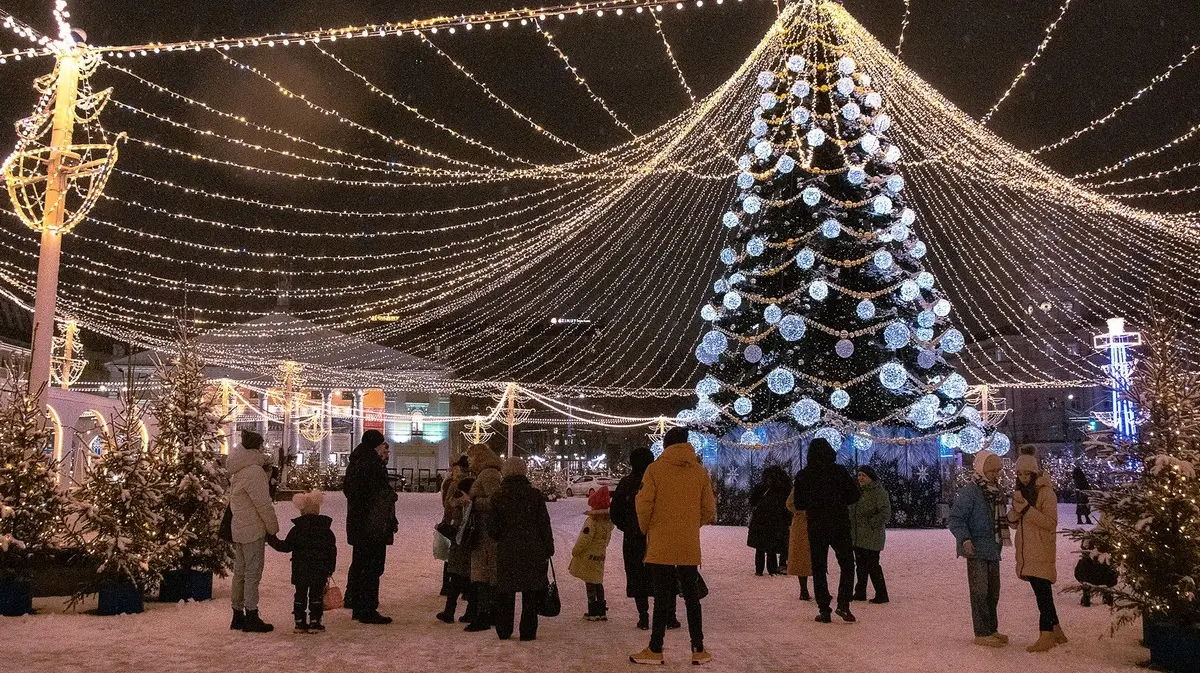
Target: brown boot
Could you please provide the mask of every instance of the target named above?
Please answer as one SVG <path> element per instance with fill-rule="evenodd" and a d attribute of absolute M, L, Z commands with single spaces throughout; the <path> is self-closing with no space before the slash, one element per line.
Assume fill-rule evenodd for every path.
<path fill-rule="evenodd" d="M 1060 625 L 1056 624 L 1053 628 L 1053 633 L 1055 637 L 1057 644 L 1065 644 L 1069 642 L 1063 631 Z"/>
<path fill-rule="evenodd" d="M 1043 652 L 1048 651 L 1059 644 L 1057 639 L 1053 631 L 1040 631 L 1038 640 L 1033 644 L 1026 648 L 1027 652 Z"/>

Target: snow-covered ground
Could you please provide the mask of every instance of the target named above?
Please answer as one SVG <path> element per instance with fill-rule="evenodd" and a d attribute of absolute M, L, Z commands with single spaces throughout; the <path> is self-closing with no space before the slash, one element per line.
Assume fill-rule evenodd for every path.
<path fill-rule="evenodd" d="M 397 618 L 391 626 L 366 626 L 351 621 L 348 611 L 338 610 L 327 616 L 325 635 L 295 635 L 290 628 L 292 591 L 287 557 L 269 550 L 262 591 L 262 613 L 279 630 L 266 635 L 229 632 L 229 579 L 217 581 L 214 601 L 196 604 L 148 604 L 145 614 L 105 618 L 65 612 L 62 599 L 37 599 L 38 615 L 0 619 L 0 670 L 105 673 L 215 671 L 356 671 L 367 670 L 488 672 L 548 670 L 594 672 L 628 667 L 627 655 L 646 646 L 647 634 L 635 629 L 636 613 L 632 601 L 625 598 L 619 531 L 614 535 L 606 571 L 611 621 L 591 624 L 580 619 L 587 608 L 583 584 L 566 574 L 570 549 L 584 516 L 585 502 L 579 497 L 549 504 L 556 536 L 556 563 L 564 607 L 561 617 L 542 620 L 537 642 L 499 641 L 492 632 L 471 635 L 432 619 L 443 603 L 438 594 L 442 565 L 431 557 L 433 527 L 441 511 L 435 494 L 401 494 L 398 505 L 400 528 L 383 580 L 381 612 Z M 1037 636 L 1037 614 L 1031 589 L 1015 578 L 1011 554 L 1002 562 L 1001 630 L 1013 636 L 1013 645 L 998 650 L 973 646 L 964 563 L 955 558 L 950 536 L 945 530 L 892 530 L 883 556 L 892 602 L 888 605 L 853 604 L 859 623 L 816 624 L 814 604 L 800 601 L 794 577 L 754 577 L 752 551 L 745 546 L 745 528 L 707 527 L 704 531 L 704 575 L 712 593 L 704 602 L 706 642 L 715 657 L 711 669 L 734 671 L 839 671 L 896 673 L 942 671 L 1011 671 L 1051 673 L 1129 671 L 1149 654 L 1138 646 L 1139 624 L 1109 636 L 1109 615 L 1105 607 L 1080 608 L 1077 593 L 1056 596 L 1061 621 L 1072 642 L 1042 655 L 1023 651 Z M 669 667 L 685 666 L 688 655 L 686 631 L 668 632 L 666 654 Z M 1070 580 L 1076 557 L 1071 541 L 1059 538 L 1059 589 Z M 330 493 L 324 511 L 334 517 L 339 538 L 343 538 L 344 498 Z M 344 587 L 350 549 L 341 544 L 336 580 Z M 278 503 L 281 522 L 295 516 L 291 503 Z M 1062 523 L 1074 523 L 1073 506 L 1062 506 Z"/>

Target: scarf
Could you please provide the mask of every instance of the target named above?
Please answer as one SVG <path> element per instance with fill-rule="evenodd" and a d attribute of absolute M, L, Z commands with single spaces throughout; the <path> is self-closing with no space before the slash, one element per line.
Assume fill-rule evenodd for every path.
<path fill-rule="evenodd" d="M 988 503 L 992 506 L 994 514 L 994 534 L 996 542 L 1001 546 L 1012 546 L 1007 511 L 1007 497 L 998 483 L 991 482 L 975 472 L 972 476 L 973 482 L 983 490 Z"/>

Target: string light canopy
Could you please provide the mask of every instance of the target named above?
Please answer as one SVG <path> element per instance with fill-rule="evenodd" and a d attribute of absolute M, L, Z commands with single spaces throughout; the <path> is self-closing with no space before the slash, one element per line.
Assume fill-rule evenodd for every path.
<path fill-rule="evenodd" d="M 371 26 L 243 39 L 243 47 L 284 46 L 333 72 L 325 90 L 248 51 L 232 56 L 238 41 L 201 41 L 158 46 L 213 67 L 226 87 L 254 103 L 216 102 L 133 65 L 113 62 L 124 48 L 98 48 L 108 61 L 96 74 L 117 84 L 109 114 L 119 115 L 131 138 L 102 198 L 65 243 L 60 306 L 85 328 L 156 350 L 169 350 L 181 305 L 188 305 L 196 328 L 219 339 L 199 347 L 208 362 L 268 376 L 282 358 L 300 363 L 306 373 L 357 387 L 423 387 L 428 382 L 371 355 L 347 356 L 343 332 L 454 368 L 441 391 L 488 392 L 513 381 L 546 397 L 668 397 L 689 394 L 701 373 L 693 351 L 710 324 L 697 314 L 717 284 L 735 292 L 746 280 L 720 274 L 711 264 L 730 243 L 728 207 L 745 172 L 739 163 L 754 116 L 744 102 L 763 93 L 754 79 L 790 50 L 779 28 L 800 3 L 792 3 L 731 76 L 707 94 L 692 89 L 667 40 L 674 3 L 609 2 L 487 16 L 479 22 L 390 24 L 419 36 L 400 45 L 430 62 L 430 76 L 468 98 L 493 123 L 491 135 L 401 97 L 344 39 L 380 36 Z M 1100 359 L 1079 357 L 1079 342 L 1102 316 L 1125 315 L 1133 325 L 1146 322 L 1149 292 L 1178 295 L 1194 320 L 1198 289 L 1196 216 L 1148 212 L 1097 190 L 1125 183 L 1120 171 L 1148 156 L 1134 153 L 1114 169 L 1068 178 L 996 136 L 921 80 L 841 8 L 833 7 L 834 28 L 882 99 L 892 143 L 905 159 L 904 187 L 922 227 L 921 246 L 913 246 L 953 304 L 964 342 L 955 367 L 970 379 L 1000 386 L 1055 387 L 1102 382 Z M 566 18 L 618 12 L 661 42 L 686 107 L 648 131 L 627 123 L 629 109 L 561 36 Z M 631 127 L 609 148 L 570 135 L 562 119 L 526 107 L 439 44 L 449 28 L 472 29 L 475 58 L 489 53 L 488 25 L 501 30 L 505 20 L 561 72 L 559 87 L 603 119 Z M 6 293 L 25 303 L 34 295 L 35 249 L 17 216 L 0 214 L 0 275 Z M 354 114 L 342 96 L 360 91 L 404 119 L 404 135 Z M 308 326 L 272 320 L 280 295 Z M 219 336 L 261 337 L 264 344 L 235 350 L 220 346 Z M 796 224 L 795 239 L 827 235 L 822 222 Z M 271 338 L 287 340 L 287 358 L 265 345 Z M 566 157 L 536 160 L 535 145 Z M 566 314 L 587 322 L 550 324 L 549 318 Z M 803 292 L 844 292 L 836 283 Z M 354 208 L 329 207 L 333 193 Z"/>

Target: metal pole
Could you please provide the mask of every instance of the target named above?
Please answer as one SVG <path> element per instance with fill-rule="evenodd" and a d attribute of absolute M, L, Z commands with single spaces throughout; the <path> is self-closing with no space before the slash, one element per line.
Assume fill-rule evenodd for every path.
<path fill-rule="evenodd" d="M 515 414 L 515 404 L 516 384 L 511 382 L 508 386 L 507 395 L 508 432 L 507 443 L 507 457 L 512 458 L 514 454 L 514 436 Z"/>
<path fill-rule="evenodd" d="M 79 74 L 80 50 L 72 49 L 59 54 L 55 109 L 47 171 L 47 182 L 36 290 L 30 376 L 30 390 L 38 396 L 40 406 L 45 405 L 50 372 L 62 235 L 61 228 L 64 217 L 67 180 L 62 171 L 63 157 L 72 140 Z"/>

